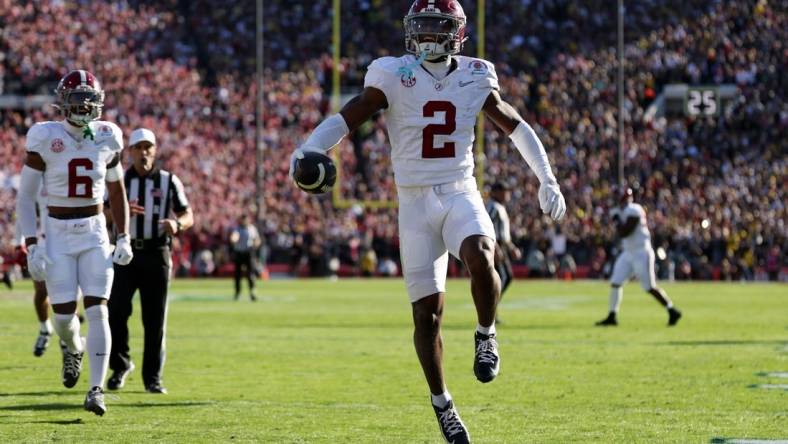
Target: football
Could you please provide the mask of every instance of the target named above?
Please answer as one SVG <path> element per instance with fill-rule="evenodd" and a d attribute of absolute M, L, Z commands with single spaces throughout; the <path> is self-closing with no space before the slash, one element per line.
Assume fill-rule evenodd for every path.
<path fill-rule="evenodd" d="M 336 168 L 331 158 L 325 154 L 317 152 L 305 151 L 302 158 L 297 159 L 294 168 L 293 176 L 296 184 L 301 190 L 311 194 L 321 194 L 331 190 L 336 180 Z"/>

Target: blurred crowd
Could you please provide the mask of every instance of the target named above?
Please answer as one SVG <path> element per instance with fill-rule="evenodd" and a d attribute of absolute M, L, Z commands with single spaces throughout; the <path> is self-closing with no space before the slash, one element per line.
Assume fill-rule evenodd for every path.
<path fill-rule="evenodd" d="M 769 1 L 652 1 L 630 2 L 627 11 L 625 134 L 627 182 L 636 189 L 636 200 L 646 207 L 664 277 L 750 279 L 768 276 L 786 264 L 786 132 L 788 109 L 784 103 L 787 29 L 785 10 Z M 77 67 L 94 71 L 107 91 L 105 118 L 117 122 L 126 133 L 141 125 L 156 131 L 163 163 L 182 177 L 198 221 L 192 233 L 178 241 L 176 257 L 184 273 L 213 274 L 227 262 L 226 232 L 241 215 L 257 212 L 255 177 L 255 18 L 254 1 L 212 9 L 210 1 L 40 1 L 24 3 L 0 0 L 0 94 L 49 94 L 62 74 Z M 534 127 L 548 150 L 571 212 L 557 225 L 540 214 L 536 197 L 538 183 L 507 138 L 485 126 L 484 183 L 506 182 L 514 192 L 509 207 L 515 243 L 523 250 L 523 263 L 545 277 L 564 269 L 585 266 L 591 276 L 603 276 L 616 248 L 607 211 L 614 202 L 617 146 L 615 34 L 616 12 L 613 2 L 559 0 L 507 2 L 487 1 L 486 56 L 496 64 L 504 95 Z M 303 4 L 274 0 L 265 2 L 265 28 L 263 218 L 260 229 L 266 240 L 263 253 L 267 261 L 318 275 L 335 273 L 340 266 L 361 274 L 397 274 L 398 255 L 395 208 L 364 209 L 359 205 L 335 205 L 330 196 L 311 197 L 294 189 L 287 177 L 289 154 L 330 111 L 331 33 L 332 11 L 320 2 Z M 409 3 L 374 0 L 343 1 L 342 91 L 359 91 L 367 64 L 377 56 L 404 52 L 401 19 Z M 340 144 L 340 195 L 347 200 L 395 201 L 384 116 L 377 116 Z M 47 108 L 0 110 L 0 246 L 9 247 L 13 231 L 13 209 L 26 129 L 34 122 L 57 117 Z M 719 120 L 650 115 L 647 111 L 665 84 L 737 84 L 739 95 Z M 475 54 L 475 6 L 464 1 L 471 35 L 464 54 Z"/>

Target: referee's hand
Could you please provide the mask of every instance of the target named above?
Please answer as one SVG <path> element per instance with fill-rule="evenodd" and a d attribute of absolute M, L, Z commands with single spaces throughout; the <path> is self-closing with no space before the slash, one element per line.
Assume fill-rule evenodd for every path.
<path fill-rule="evenodd" d="M 163 219 L 158 222 L 163 228 L 166 233 L 170 235 L 174 235 L 178 232 L 178 228 L 177 223 L 174 219 Z"/>
<path fill-rule="evenodd" d="M 145 213 L 145 208 L 139 204 L 137 199 L 129 201 L 129 205 L 130 215 L 132 216 L 141 215 Z"/>

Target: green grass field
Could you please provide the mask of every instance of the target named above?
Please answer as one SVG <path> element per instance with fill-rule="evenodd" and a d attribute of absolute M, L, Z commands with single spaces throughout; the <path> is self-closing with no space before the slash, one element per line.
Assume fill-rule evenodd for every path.
<path fill-rule="evenodd" d="M 442 441 L 412 344 L 410 309 L 401 280 L 273 281 L 260 284 L 260 302 L 232 302 L 230 280 L 183 280 L 173 283 L 167 343 L 168 355 L 164 381 L 170 395 L 145 394 L 138 371 L 132 374 L 125 389 L 108 397 L 108 413 L 102 418 L 81 410 L 87 383 L 86 371 L 75 389 L 67 390 L 60 383 L 60 354 L 55 345 L 40 359 L 31 355 L 37 329 L 29 283 L 21 283 L 14 292 L 0 291 L 0 442 L 115 442 L 436 443 Z M 514 282 L 499 311 L 505 322 L 498 332 L 502 362 L 501 374 L 492 384 L 478 384 L 472 373 L 474 316 L 467 280 L 450 281 L 444 327 L 445 365 L 449 388 L 474 441 L 480 443 L 634 443 L 711 443 L 736 438 L 788 440 L 788 379 L 766 373 L 788 371 L 788 285 L 675 284 L 664 287 L 686 316 L 676 328 L 667 328 L 665 311 L 634 284 L 626 287 L 619 328 L 595 328 L 592 323 L 606 315 L 608 287 L 602 282 Z M 141 369 L 141 323 L 137 304 L 131 321 L 133 358 Z"/>

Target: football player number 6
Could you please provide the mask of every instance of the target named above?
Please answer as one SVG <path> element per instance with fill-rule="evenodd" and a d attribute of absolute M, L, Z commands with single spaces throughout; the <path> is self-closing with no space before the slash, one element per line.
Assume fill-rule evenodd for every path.
<path fill-rule="evenodd" d="M 72 198 L 92 198 L 93 184 L 92 178 L 88 176 L 78 176 L 78 168 L 81 167 L 87 170 L 93 170 L 93 163 L 90 159 L 82 158 L 77 158 L 71 160 L 68 164 L 68 197 Z M 78 191 L 78 185 L 83 185 L 83 189 Z"/>
<path fill-rule="evenodd" d="M 445 142 L 441 147 L 434 147 L 434 137 L 437 135 L 451 135 L 456 129 L 456 108 L 451 102 L 445 101 L 430 101 L 425 104 L 423 108 L 423 117 L 435 117 L 436 112 L 443 112 L 445 116 L 443 124 L 429 124 L 423 130 L 423 136 L 422 157 L 427 159 L 444 158 L 450 158 L 455 157 L 455 142 Z"/>

